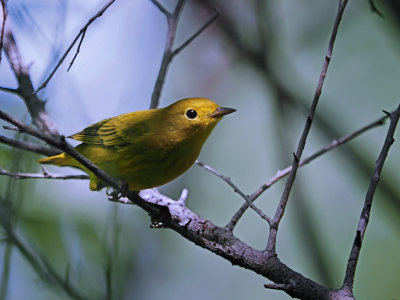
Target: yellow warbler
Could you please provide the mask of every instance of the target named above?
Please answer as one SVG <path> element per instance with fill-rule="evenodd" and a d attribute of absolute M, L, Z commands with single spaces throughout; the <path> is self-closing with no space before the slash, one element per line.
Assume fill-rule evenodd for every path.
<path fill-rule="evenodd" d="M 113 177 L 126 181 L 130 190 L 137 191 L 162 185 L 174 179 L 186 171 L 195 161 L 198 156 L 205 141 L 217 123 L 224 115 L 234 112 L 235 109 L 221 107 L 209 99 L 199 98 L 188 98 L 176 102 L 164 108 L 133 112 L 107 119 L 90 126 L 69 137 L 82 142 L 75 149 Z M 80 168 L 90 176 L 90 190 L 102 190 L 106 185 L 86 168 L 67 154 L 63 153 L 39 160 L 43 164 L 52 164 L 60 166 L 70 166 Z"/>

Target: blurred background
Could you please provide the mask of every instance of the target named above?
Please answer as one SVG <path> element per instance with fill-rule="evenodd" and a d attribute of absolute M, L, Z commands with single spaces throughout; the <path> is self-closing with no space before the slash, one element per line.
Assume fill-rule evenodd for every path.
<path fill-rule="evenodd" d="M 1 218 L 8 218 L 26 251 L 20 251 L 5 239 L 4 231 L 0 227 L 0 299 L 71 299 L 67 289 L 76 290 L 86 299 L 291 299 L 285 293 L 265 289 L 266 278 L 233 265 L 223 259 L 194 245 L 169 229 L 150 229 L 150 218 L 138 207 L 108 202 L 104 191 L 91 193 L 86 180 L 17 180 L 2 176 L 0 180 Z M 337 1 L 211 1 L 188 0 L 177 28 L 176 48 L 206 22 L 216 6 L 222 15 L 175 58 L 170 67 L 161 96 L 161 107 L 186 97 L 207 97 L 224 106 L 237 108 L 237 113 L 224 117 L 206 143 L 198 159 L 230 177 L 246 193 L 250 194 L 277 172 L 290 164 L 317 84 L 337 8 Z M 47 87 L 39 93 L 60 133 L 68 136 L 97 121 L 124 113 L 148 108 L 163 53 L 167 27 L 165 16 L 149 1 L 117 1 L 89 27 L 77 58 L 70 71 L 66 72 L 76 48 L 72 51 Z M 335 288 L 340 287 L 369 181 L 387 131 L 387 123 L 338 148 L 299 170 L 293 191 L 279 231 L 277 250 L 282 261 L 300 273 L 322 284 Z M 304 158 L 334 140 L 383 116 L 382 110 L 393 111 L 399 103 L 400 85 L 400 12 L 394 1 L 375 1 L 384 18 L 373 13 L 367 1 L 350 1 L 342 21 L 314 123 L 304 153 Z M 400 146 L 397 141 L 390 150 L 376 195 L 355 279 L 355 296 L 360 299 L 399 299 L 398 275 L 400 270 Z M 107 2 L 98 0 L 85 1 L 71 0 L 14 0 L 8 2 L 8 18 L 25 63 L 30 65 L 30 73 L 36 88 L 42 83 L 81 28 Z M 244 201 L 222 181 L 196 165 L 180 177 L 159 189 L 169 197 L 178 198 L 183 187 L 189 189 L 188 206 L 196 213 L 220 226 L 225 225 Z M 236 226 L 234 234 L 257 249 L 266 247 L 268 226 L 250 209 Z M 0 167 L 17 172 L 41 172 L 37 160 L 42 156 L 0 145 Z M 31 121 L 24 102 L 14 95 L 0 91 L 0 109 L 25 122 Z M 256 204 L 271 216 L 276 209 L 284 184 L 283 180 L 259 197 Z M 16 81 L 3 52 L 0 68 L 0 86 L 16 88 Z M 30 137 L 1 129 L 1 135 L 33 141 Z M 78 174 L 74 169 L 49 167 L 50 171 L 60 174 Z M 167 0 L 160 2 L 172 11 L 176 1 Z M 41 269 L 50 270 L 48 274 L 40 274 Z M 400 140 L 399 129 L 394 139 Z"/>

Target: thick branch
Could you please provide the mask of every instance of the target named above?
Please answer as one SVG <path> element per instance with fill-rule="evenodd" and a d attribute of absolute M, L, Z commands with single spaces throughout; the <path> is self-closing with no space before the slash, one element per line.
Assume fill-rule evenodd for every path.
<path fill-rule="evenodd" d="M 274 254 L 276 250 L 276 239 L 278 227 L 284 213 L 295 178 L 300 161 L 312 123 L 316 108 L 319 100 L 329 64 L 331 59 L 333 47 L 344 10 L 348 0 L 340 0 L 338 9 L 327 51 L 318 83 L 304 129 L 300 139 L 298 145 L 292 164 L 292 169 L 287 180 L 280 202 L 270 227 L 270 231 L 268 239 L 267 250 Z"/>
<path fill-rule="evenodd" d="M 358 225 L 354 241 L 348 261 L 343 284 L 342 289 L 351 293 L 352 293 L 354 279 L 357 265 L 361 248 L 367 225 L 369 221 L 370 213 L 375 192 L 378 184 L 385 160 L 390 148 L 394 141 L 394 135 L 396 127 L 400 117 L 400 104 L 395 112 L 390 114 L 390 124 L 385 141 L 379 156 L 376 162 L 375 169 L 368 189 Z"/>
<path fill-rule="evenodd" d="M 174 201 L 152 190 L 141 191 L 140 197 L 136 192 L 127 192 L 128 203 L 134 203 L 149 213 L 153 220 L 160 220 L 163 225 L 172 229 L 196 244 L 226 259 L 232 263 L 253 271 L 279 284 L 284 283 L 289 279 L 293 282 L 293 289 L 284 291 L 293 297 L 305 299 L 329 299 L 334 292 L 328 289 L 294 271 L 281 262 L 276 256 L 267 251 L 260 251 L 251 247 L 234 236 L 232 232 L 225 228 L 219 227 L 197 215 L 185 206 L 186 195 L 182 195 L 182 201 Z M 34 136 L 65 152 L 85 166 L 99 178 L 115 189 L 121 189 L 121 183 L 108 175 L 79 153 L 65 143 L 63 139 L 59 141 L 32 128 L 8 115 L 0 110 L 0 118 L 9 122 L 24 132 Z"/>

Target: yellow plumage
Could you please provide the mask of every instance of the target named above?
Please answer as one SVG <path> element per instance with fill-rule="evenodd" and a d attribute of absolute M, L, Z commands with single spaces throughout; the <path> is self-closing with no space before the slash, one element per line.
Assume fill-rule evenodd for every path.
<path fill-rule="evenodd" d="M 75 149 L 113 177 L 121 179 L 127 182 L 129 189 L 137 191 L 162 185 L 176 178 L 188 169 L 195 161 L 198 156 L 205 141 L 222 116 L 234 112 L 234 109 L 220 107 L 210 100 L 202 98 L 190 98 L 178 101 L 164 108 L 133 112 L 107 119 L 90 126 L 69 137 L 82 142 Z M 63 153 L 58 155 L 38 160 L 43 164 L 52 164 L 60 166 L 70 166 L 82 169 L 90 176 L 90 190 L 99 190 L 106 186 L 96 176 L 71 157 Z"/>

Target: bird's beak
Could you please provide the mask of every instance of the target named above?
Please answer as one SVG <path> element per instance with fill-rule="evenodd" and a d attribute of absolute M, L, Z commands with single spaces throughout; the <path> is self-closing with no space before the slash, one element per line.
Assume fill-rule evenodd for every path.
<path fill-rule="evenodd" d="M 208 115 L 211 117 L 216 118 L 224 117 L 222 116 L 232 113 L 236 111 L 236 109 L 229 108 L 223 107 L 217 107 L 215 111 Z"/>

